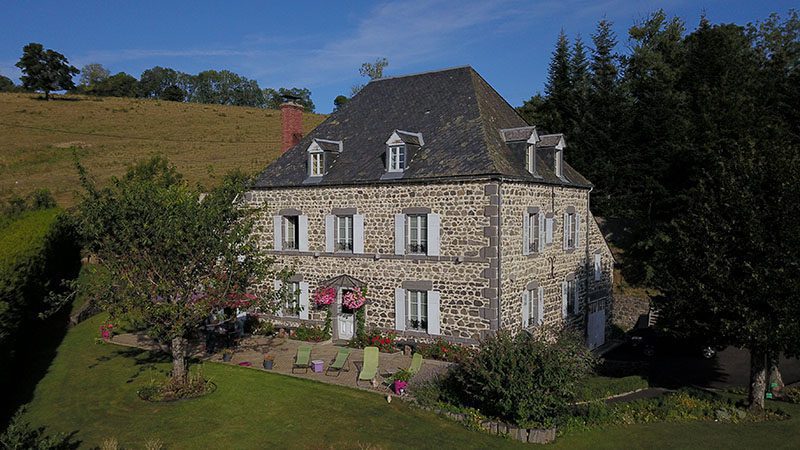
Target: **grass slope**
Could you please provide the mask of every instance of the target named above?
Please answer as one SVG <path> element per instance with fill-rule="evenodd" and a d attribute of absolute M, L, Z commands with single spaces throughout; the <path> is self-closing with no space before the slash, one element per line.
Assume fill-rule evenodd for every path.
<path fill-rule="evenodd" d="M 237 168 L 250 172 L 260 170 L 279 155 L 281 132 L 279 111 L 254 108 L 135 99 L 68 96 L 49 102 L 36 99 L 34 95 L 0 93 L 0 201 L 14 194 L 24 195 L 38 188 L 49 188 L 60 204 L 68 206 L 74 202 L 73 192 L 78 189 L 78 179 L 74 169 L 71 146 L 77 147 L 84 163 L 101 182 L 113 175 L 121 175 L 130 163 L 160 153 L 170 159 L 191 182 L 209 182 L 209 166 L 218 177 L 231 169 Z M 322 115 L 306 114 L 303 119 L 306 133 L 325 119 Z"/>
<path fill-rule="evenodd" d="M 192 448 L 525 448 L 524 444 L 467 430 L 459 424 L 411 407 L 397 400 L 389 404 L 379 395 L 245 368 L 209 363 L 203 366 L 204 374 L 219 385 L 215 392 L 203 398 L 167 404 L 154 404 L 141 401 L 136 394 L 137 388 L 166 373 L 168 364 L 149 353 L 94 342 L 101 319 L 98 315 L 72 329 L 63 341 L 46 377 L 37 386 L 27 417 L 34 424 L 47 425 L 50 431 L 78 432 L 77 437 L 86 448 L 98 445 L 105 439 L 115 437 L 125 448 L 142 448 L 148 439 L 158 438 L 171 449 Z"/>

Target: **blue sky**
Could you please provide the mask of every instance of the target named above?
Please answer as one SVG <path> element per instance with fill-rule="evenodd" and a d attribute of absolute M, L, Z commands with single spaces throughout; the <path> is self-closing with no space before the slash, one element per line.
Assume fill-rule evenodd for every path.
<path fill-rule="evenodd" d="M 309 87 L 319 112 L 330 112 L 335 95 L 349 94 L 351 86 L 364 81 L 357 73 L 361 63 L 383 56 L 390 60 L 385 75 L 396 75 L 470 64 L 513 105 L 518 105 L 543 87 L 547 66 L 559 30 L 563 28 L 571 37 L 580 35 L 588 42 L 598 20 L 605 18 L 613 21 L 623 52 L 627 46 L 626 29 L 659 7 L 684 19 L 690 29 L 696 25 L 703 10 L 713 22 L 733 22 L 743 24 L 767 17 L 770 12 L 784 14 L 797 3 L 793 1 L 712 0 L 632 1 L 615 0 L 505 1 L 366 1 L 218 2 L 199 0 L 184 3 L 160 1 L 4 1 L 0 9 L 0 73 L 18 81 L 19 71 L 14 67 L 23 46 L 32 40 L 65 54 L 76 67 L 95 62 L 103 64 L 113 72 L 124 71 L 138 77 L 145 69 L 159 64 L 193 74 L 206 69 L 228 69 L 259 82 L 262 87 Z"/>

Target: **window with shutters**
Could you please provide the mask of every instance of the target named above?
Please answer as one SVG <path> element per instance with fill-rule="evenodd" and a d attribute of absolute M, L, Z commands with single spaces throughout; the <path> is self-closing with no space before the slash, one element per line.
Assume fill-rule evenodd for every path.
<path fill-rule="evenodd" d="M 427 236 L 428 233 L 427 214 L 411 214 L 407 216 L 407 230 L 408 242 L 407 249 L 409 254 L 427 254 L 428 247 Z"/>
<path fill-rule="evenodd" d="M 537 310 L 537 290 L 526 290 L 526 305 L 524 305 L 527 310 L 527 323 L 523 326 L 530 327 L 536 325 L 540 322 L 538 321 L 539 313 Z"/>
<path fill-rule="evenodd" d="M 406 329 L 411 330 L 427 332 L 428 324 L 428 295 L 427 291 L 407 290 L 407 296 L 406 323 Z"/>
<path fill-rule="evenodd" d="M 322 152 L 317 153 L 310 153 L 309 157 L 310 159 L 310 176 L 314 177 L 317 176 L 324 176 L 324 156 Z"/>
<path fill-rule="evenodd" d="M 567 213 L 565 223 L 564 225 L 565 229 L 564 238 L 566 239 L 565 246 L 566 249 L 575 249 L 576 233 L 576 213 Z"/>
<path fill-rule="evenodd" d="M 283 250 L 298 250 L 299 246 L 299 216 L 283 216 L 283 227 L 282 234 L 284 238 L 283 246 Z"/>
<path fill-rule="evenodd" d="M 405 169 L 406 165 L 406 149 L 405 145 L 399 145 L 395 146 L 389 146 L 389 159 L 388 170 L 391 172 L 401 172 Z"/>
<path fill-rule="evenodd" d="M 577 285 L 575 279 L 567 280 L 565 284 L 567 308 L 566 308 L 568 315 L 573 315 L 577 313 L 576 303 L 577 297 L 577 293 L 576 289 Z"/>
<path fill-rule="evenodd" d="M 554 226 L 554 217 L 547 217 L 545 220 L 545 245 L 549 246 L 553 244 Z"/>
<path fill-rule="evenodd" d="M 539 251 L 540 245 L 540 217 L 538 213 L 528 214 L 528 219 L 529 223 L 528 230 L 528 241 L 529 249 L 530 253 L 534 253 Z"/>
<path fill-rule="evenodd" d="M 345 216 L 336 216 L 335 237 L 335 250 L 339 252 L 353 252 L 353 215 L 347 215 Z"/>
<path fill-rule="evenodd" d="M 287 282 L 287 297 L 283 306 L 282 311 L 283 316 L 295 317 L 299 317 L 300 309 L 300 296 L 301 292 L 299 282 Z"/>

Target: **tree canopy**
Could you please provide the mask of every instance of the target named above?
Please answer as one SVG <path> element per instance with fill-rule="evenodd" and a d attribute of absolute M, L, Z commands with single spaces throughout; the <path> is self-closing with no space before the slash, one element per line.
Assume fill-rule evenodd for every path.
<path fill-rule="evenodd" d="M 45 50 L 41 43 L 29 43 L 23 49 L 23 54 L 20 59 L 15 65 L 22 70 L 23 75 L 20 79 L 24 88 L 35 91 L 44 91 L 46 100 L 50 98 L 50 92 L 61 90 L 72 90 L 75 86 L 72 77 L 79 73 L 78 69 L 70 64 L 65 56 L 51 49 Z"/>

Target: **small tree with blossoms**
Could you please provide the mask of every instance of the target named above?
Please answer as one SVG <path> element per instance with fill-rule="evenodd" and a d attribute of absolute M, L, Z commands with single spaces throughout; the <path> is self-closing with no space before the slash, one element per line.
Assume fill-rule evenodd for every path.
<path fill-rule="evenodd" d="M 167 160 L 156 157 L 130 168 L 122 178 L 113 178 L 107 187 L 98 188 L 78 161 L 77 168 L 85 191 L 77 212 L 86 247 L 110 273 L 112 282 L 99 303 L 113 318 L 135 317 L 149 336 L 170 350 L 173 362 L 171 381 L 180 383 L 187 379 L 187 349 L 189 339 L 197 334 L 211 313 L 224 307 L 258 308 L 263 312 L 275 312 L 288 293 L 271 291 L 264 295 L 255 295 L 253 286 L 256 281 L 268 278 L 284 279 L 290 274 L 285 270 L 278 272 L 271 269 L 273 262 L 257 249 L 255 218 L 258 210 L 242 206 L 237 200 L 248 184 L 247 178 L 237 173 L 226 176 L 218 186 L 202 196 L 200 187 L 191 187 Z"/>

